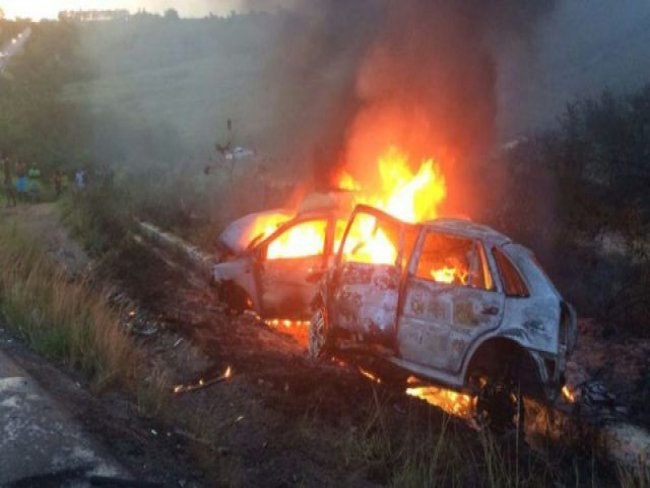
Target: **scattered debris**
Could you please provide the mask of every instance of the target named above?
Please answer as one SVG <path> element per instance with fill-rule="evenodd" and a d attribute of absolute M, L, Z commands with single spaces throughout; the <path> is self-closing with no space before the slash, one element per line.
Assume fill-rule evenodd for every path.
<path fill-rule="evenodd" d="M 215 448 L 213 443 L 205 439 L 199 437 L 184 430 L 180 429 L 175 429 L 174 432 L 176 435 L 187 439 L 191 441 L 196 443 L 201 444 L 214 450 Z"/>
<path fill-rule="evenodd" d="M 201 377 L 197 382 L 190 384 L 182 385 L 178 385 L 174 386 L 172 390 L 174 394 L 179 394 L 194 391 L 205 388 L 212 385 L 226 381 L 232 377 L 232 369 L 229 365 L 226 370 L 222 375 L 215 377 L 207 379 Z"/>

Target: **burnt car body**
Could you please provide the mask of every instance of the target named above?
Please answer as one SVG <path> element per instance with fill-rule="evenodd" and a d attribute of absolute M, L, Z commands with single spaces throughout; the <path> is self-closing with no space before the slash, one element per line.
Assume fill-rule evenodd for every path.
<path fill-rule="evenodd" d="M 577 330 L 575 311 L 562 298 L 537 263 L 529 250 L 490 228 L 464 220 L 442 219 L 413 225 L 402 222 L 374 208 L 359 205 L 353 212 L 337 256 L 321 284 L 321 290 L 314 304 L 315 311 L 310 324 L 310 354 L 316 357 L 342 348 L 356 349 L 384 357 L 407 372 L 457 390 L 475 393 L 489 385 L 512 397 L 512 390 L 544 400 L 553 400 L 562 387 L 567 354 L 575 347 Z M 351 246 L 349 241 L 356 225 L 366 225 L 371 220 L 374 233 L 394 241 L 396 253 L 383 264 L 374 264 L 359 258 L 364 250 Z M 461 265 L 464 270 L 463 276 L 441 282 L 433 278 L 436 269 Z"/>
<path fill-rule="evenodd" d="M 220 297 L 233 311 L 240 312 L 246 309 L 251 309 L 264 319 L 293 319 L 308 320 L 311 315 L 311 304 L 318 291 L 318 283 L 334 259 L 336 247 L 335 239 L 340 242 L 350 214 L 339 211 L 336 206 L 322 208 L 304 210 L 295 214 L 285 211 L 272 211 L 249 215 L 235 222 L 225 229 L 217 243 L 226 259 L 213 267 L 213 283 L 218 289 Z M 294 232 L 301 232 L 301 228 L 319 235 L 319 243 L 303 251 L 292 249 L 292 255 L 272 254 L 276 246 Z M 284 221 L 269 236 L 257 235 L 249 229 L 255 228 L 255 221 L 269 216 L 284 216 Z"/>

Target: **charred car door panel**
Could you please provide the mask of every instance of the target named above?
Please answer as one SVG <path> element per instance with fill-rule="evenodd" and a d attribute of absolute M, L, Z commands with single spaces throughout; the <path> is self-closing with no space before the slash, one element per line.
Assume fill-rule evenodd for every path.
<path fill-rule="evenodd" d="M 396 266 L 382 265 L 374 265 L 358 263 L 346 263 L 342 269 L 340 279 L 341 284 L 334 298 L 335 319 L 339 327 L 358 334 L 367 339 L 383 342 L 390 340 L 394 334 L 399 293 L 400 270 Z"/>
<path fill-rule="evenodd" d="M 392 346 L 394 344 L 402 269 L 399 265 L 405 225 L 379 211 L 364 211 L 353 214 L 346 230 L 337 259 L 337 290 L 329 307 L 329 311 L 336 326 L 348 331 L 360 339 Z"/>
<path fill-rule="evenodd" d="M 328 255 L 326 248 L 329 221 L 324 219 L 299 222 L 276 235 L 271 237 L 261 250 L 258 260 L 258 279 L 264 317 L 308 318 L 310 313 L 310 304 L 318 289 L 318 280 L 311 278 L 324 272 L 327 266 Z"/>
<path fill-rule="evenodd" d="M 424 231 L 410 265 L 405 288 L 402 310 L 399 320 L 397 338 L 400 356 L 408 361 L 448 372 L 458 372 L 471 345 L 481 336 L 499 327 L 503 316 L 504 296 L 495 289 L 494 281 L 481 243 L 471 239 Z"/>

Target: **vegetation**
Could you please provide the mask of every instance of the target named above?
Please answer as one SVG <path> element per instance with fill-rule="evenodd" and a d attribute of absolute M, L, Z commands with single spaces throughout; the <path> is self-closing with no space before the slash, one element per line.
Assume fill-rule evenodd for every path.
<path fill-rule="evenodd" d="M 650 314 L 650 201 L 648 194 L 650 182 L 650 89 L 650 84 L 637 93 L 621 97 L 605 91 L 599 100 L 581 100 L 567 106 L 559 128 L 525 141 L 502 155 L 508 175 L 505 196 L 490 217 L 496 225 L 515 237 L 532 245 L 562 290 L 579 308 L 582 315 L 598 316 L 614 327 L 638 334 L 650 335 L 647 319 Z"/>
<path fill-rule="evenodd" d="M 527 444 L 517 442 L 517 436 L 496 436 L 487 431 L 477 433 L 461 426 L 436 410 L 412 408 L 397 415 L 389 399 L 374 391 L 373 403 L 368 408 L 367 421 L 344 440 L 343 452 L 348 465 L 366 469 L 368 478 L 382 485 L 403 488 L 428 486 L 461 487 L 465 486 L 504 487 L 590 486 L 595 488 L 613 486 L 647 486 L 650 481 L 650 467 L 636 469 L 622 468 L 616 470 L 596 459 L 590 449 L 591 443 L 567 437 L 564 445 L 556 443 L 551 447 L 538 446 L 534 451 Z"/>
<path fill-rule="evenodd" d="M 76 57 L 77 33 L 74 27 L 65 23 L 45 22 L 34 24 L 19 22 L 0 21 L 0 30 L 13 36 L 28 26 L 32 29 L 32 36 L 26 45 L 24 52 L 12 58 L 7 69 L 0 76 L 0 149 L 13 159 L 38 164 L 44 171 L 46 178 L 56 169 L 70 170 L 78 165 L 86 162 L 85 143 L 90 137 L 89 128 L 82 120 L 83 109 L 76 104 L 62 100 L 60 96 L 65 85 L 74 79 L 84 78 L 83 63 Z"/>
<path fill-rule="evenodd" d="M 5 325 L 22 337 L 38 352 L 48 358 L 61 360 L 88 375 L 96 385 L 105 385 L 115 382 L 129 382 L 137 360 L 137 350 L 119 324 L 119 315 L 110 305 L 108 300 L 109 292 L 86 279 L 72 282 L 63 269 L 47 256 L 14 225 L 6 225 L 6 220 L 0 230 L 0 308 L 5 318 Z"/>

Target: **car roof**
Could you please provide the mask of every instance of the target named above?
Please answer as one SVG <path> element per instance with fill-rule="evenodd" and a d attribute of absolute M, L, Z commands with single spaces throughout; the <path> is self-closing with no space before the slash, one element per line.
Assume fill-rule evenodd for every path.
<path fill-rule="evenodd" d="M 445 232 L 482 240 L 487 243 L 497 246 L 501 246 L 510 242 L 512 240 L 503 234 L 485 225 L 478 224 L 468 220 L 449 218 L 442 218 L 425 222 L 421 225 L 436 231 Z"/>
<path fill-rule="evenodd" d="M 475 223 L 467 219 L 449 218 L 440 218 L 413 224 L 401 220 L 377 208 L 360 204 L 355 208 L 355 212 L 361 212 L 370 213 L 399 223 L 414 228 L 424 228 L 445 233 L 453 234 L 481 240 L 489 244 L 496 246 L 501 246 L 513 241 L 510 238 L 487 226 Z"/>

